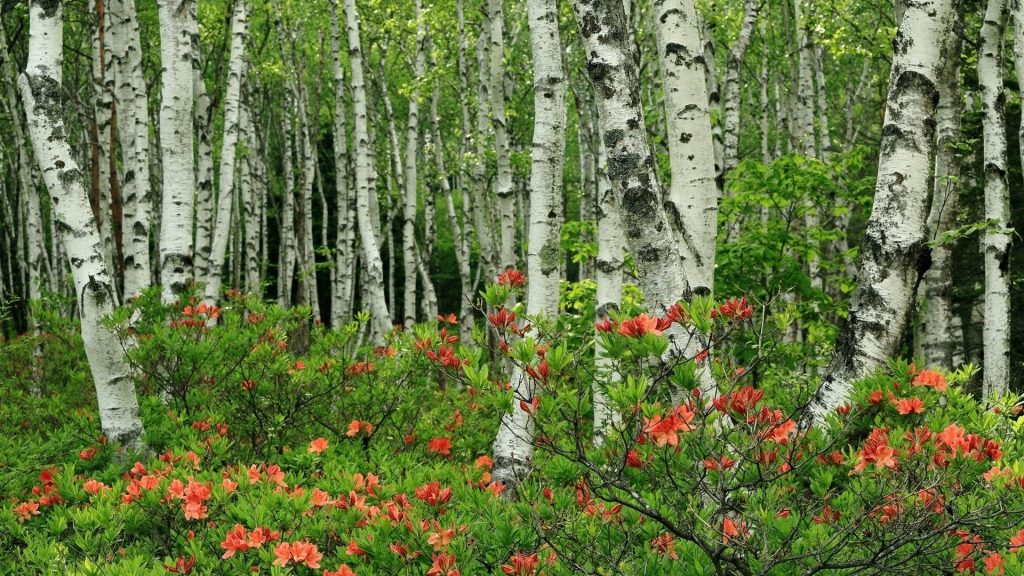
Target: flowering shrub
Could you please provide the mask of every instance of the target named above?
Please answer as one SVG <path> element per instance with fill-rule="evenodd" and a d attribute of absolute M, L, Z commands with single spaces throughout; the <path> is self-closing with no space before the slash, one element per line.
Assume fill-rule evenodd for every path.
<path fill-rule="evenodd" d="M 120 330 L 143 392 L 141 407 L 153 456 L 132 457 L 98 436 L 98 423 L 81 398 L 90 396 L 87 379 L 69 379 L 67 387 L 43 398 L 6 381 L 25 377 L 24 368 L 3 367 L 1 426 L 0 498 L 0 573 L 145 574 L 314 574 L 320 576 L 385 574 L 554 576 L 564 574 L 766 574 L 823 573 L 1020 574 L 1024 569 L 1024 474 L 1014 397 L 998 399 L 991 411 L 962 390 L 971 370 L 951 372 L 900 362 L 857 384 L 850 401 L 824 423 L 810 421 L 805 408 L 812 388 L 763 355 L 748 357 L 728 346 L 760 340 L 771 351 L 772 331 L 756 301 L 696 297 L 657 316 L 627 309 L 596 326 L 567 314 L 556 322 L 526 317 L 513 299 L 526 279 L 510 273 L 487 291 L 496 362 L 480 345 L 466 347 L 450 317 L 389 335 L 385 348 L 361 346 L 359 322 L 331 331 L 308 325 L 302 311 L 282 311 L 238 294 L 216 310 L 188 302 L 164 308 L 149 294 L 111 320 Z M 512 406 L 511 364 L 535 382 L 536 393 L 515 403 L 536 425 L 533 474 L 513 488 L 492 479 L 491 446 L 501 413 Z M 595 446 L 590 397 L 596 382 L 617 416 Z M 609 360 L 608 368 L 594 368 L 594 338 Z M 84 370 L 84 359 L 62 359 L 61 373 Z M 696 353 L 685 355 L 689 338 L 700 342 Z M 709 375 L 718 383 L 714 393 L 702 384 Z"/>

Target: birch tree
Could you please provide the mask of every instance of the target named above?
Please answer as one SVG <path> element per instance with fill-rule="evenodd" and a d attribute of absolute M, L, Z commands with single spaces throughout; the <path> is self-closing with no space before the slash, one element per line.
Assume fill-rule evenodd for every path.
<path fill-rule="evenodd" d="M 344 96 L 346 87 L 341 57 L 341 32 L 338 19 L 338 0 L 331 0 L 332 59 L 336 93 L 333 138 L 335 165 L 335 179 L 337 210 L 335 260 L 332 270 L 332 297 L 331 304 L 332 326 L 337 327 L 349 319 L 354 288 L 355 240 L 355 197 L 351 192 L 349 184 L 349 172 L 347 114 Z"/>
<path fill-rule="evenodd" d="M 955 144 L 960 135 L 961 94 L 960 89 L 960 66 L 961 30 L 955 29 L 947 37 L 942 46 L 943 66 L 938 86 L 939 100 L 936 116 L 936 152 L 931 205 L 927 221 L 930 238 L 934 239 L 953 226 L 959 202 L 960 159 Z M 915 342 L 920 342 L 920 353 L 928 366 L 954 366 L 953 358 L 957 345 L 957 330 L 953 329 L 952 298 L 953 281 L 952 270 L 952 246 L 945 242 L 931 249 L 931 266 L 922 279 L 921 290 L 924 310 Z"/>
<path fill-rule="evenodd" d="M 419 100 L 420 96 L 419 83 L 424 73 L 425 61 L 425 38 L 423 17 L 421 3 L 417 0 L 416 5 L 416 39 L 415 66 L 413 82 L 414 86 L 409 98 L 404 171 L 403 244 L 403 262 L 405 277 L 403 305 L 403 322 L 406 327 L 411 327 L 416 321 L 417 270 L 417 255 L 415 229 L 418 203 L 417 195 L 418 183 L 417 160 L 419 137 Z"/>
<path fill-rule="evenodd" d="M 931 179 L 931 158 L 935 148 L 934 121 L 939 94 L 937 84 L 942 64 L 939 51 L 935 50 L 960 15 L 952 0 L 928 0 L 909 5 L 896 33 L 873 206 L 861 247 L 858 284 L 851 301 L 848 318 L 837 339 L 833 356 L 812 402 L 813 413 L 820 419 L 846 400 L 853 382 L 881 365 L 896 352 L 907 328 L 917 282 L 929 265 L 925 223 Z"/>
<path fill-rule="evenodd" d="M 193 147 L 194 57 L 191 31 L 195 14 L 188 10 L 179 10 L 180 4 L 177 0 L 161 0 L 159 4 L 161 60 L 163 64 L 159 130 L 160 154 L 162 161 L 163 191 L 162 195 L 159 251 L 162 298 L 165 303 L 172 303 L 189 288 L 193 277 L 193 214 L 195 185 Z"/>
<path fill-rule="evenodd" d="M 245 63 L 244 48 L 248 22 L 248 11 L 245 0 L 236 0 L 235 8 L 232 19 L 232 35 L 227 86 L 224 101 L 224 133 L 220 163 L 220 173 L 216 220 L 211 247 L 211 253 L 206 274 L 205 299 L 208 303 L 218 302 L 220 296 L 224 263 L 229 237 L 233 200 L 235 192 L 235 164 L 239 132 L 239 117 L 240 95 Z"/>
<path fill-rule="evenodd" d="M 1011 238 L 1008 230 L 1009 204 L 1006 157 L 1005 96 L 1003 86 L 1003 40 L 1006 0 L 988 0 L 980 35 L 981 43 L 978 64 L 978 77 L 981 90 L 982 108 L 985 217 L 989 224 L 983 238 L 985 287 L 984 320 L 983 397 L 1005 393 L 1009 386 L 1010 322 L 1009 272 L 1009 249 Z"/>
<path fill-rule="evenodd" d="M 500 222 L 500 239 L 499 268 L 504 269 L 516 266 L 515 243 L 515 206 L 514 189 L 505 105 L 504 70 L 504 14 L 501 0 L 488 0 L 490 77 L 489 91 L 497 165 L 497 173 L 495 181 L 495 191 Z"/>
<path fill-rule="evenodd" d="M 355 168 L 357 203 L 357 217 L 363 251 L 363 263 L 366 273 L 362 280 L 365 295 L 364 306 L 368 306 L 371 317 L 371 340 L 375 343 L 382 343 L 384 335 L 391 329 L 390 316 L 384 294 L 383 267 L 375 230 L 379 224 L 370 217 L 370 147 L 367 112 L 366 92 L 362 60 L 359 19 L 354 0 L 344 0 L 344 8 L 346 15 L 346 26 L 352 82 L 355 137 Z"/>
<path fill-rule="evenodd" d="M 735 44 L 729 52 L 724 87 L 724 136 L 723 169 L 726 173 L 735 168 L 739 158 L 739 138 L 741 101 L 740 70 L 752 38 L 754 29 L 757 23 L 760 6 L 758 0 L 744 0 L 743 11 L 743 18 L 738 36 Z M 766 84 L 762 83 L 762 89 L 766 88 Z"/>
<path fill-rule="evenodd" d="M 28 128 L 38 164 L 51 197 L 54 218 L 58 225 L 72 271 L 81 317 L 81 332 L 96 390 L 102 431 L 109 439 L 131 449 L 141 449 L 143 429 L 130 372 L 117 336 L 102 324 L 103 318 L 113 312 L 117 302 L 117 294 L 101 250 L 101 241 L 82 180 L 83 175 L 72 153 L 62 115 L 64 104 L 62 96 L 63 30 L 63 4 L 59 1 L 40 2 L 33 0 L 29 7 L 30 20 L 28 57 L 25 71 L 18 81 L 28 120 Z"/>
<path fill-rule="evenodd" d="M 685 279 L 690 282 L 690 289 L 711 291 L 713 283 L 717 221 L 718 192 L 715 183 L 715 168 L 714 149 L 703 66 L 701 60 L 701 41 L 696 24 L 696 14 L 692 0 L 658 0 L 654 3 L 659 57 L 663 65 L 665 80 L 665 105 L 668 117 L 668 143 L 671 173 L 671 181 L 666 204 L 667 216 L 672 222 L 679 221 L 672 229 L 678 233 L 678 247 L 684 268 Z"/>
<path fill-rule="evenodd" d="M 534 75 L 534 130 L 531 163 L 528 253 L 527 258 L 527 315 L 554 318 L 559 311 L 559 286 L 561 275 L 562 177 L 564 161 L 566 108 L 557 0 L 527 0 Z M 517 367 L 511 376 L 514 387 L 510 410 L 504 414 L 493 447 L 493 478 L 501 483 L 513 485 L 525 475 L 532 461 L 533 429 L 532 415 L 520 409 L 520 400 L 530 403 L 537 392 L 534 380 Z"/>
<path fill-rule="evenodd" d="M 150 217 L 152 200 L 150 194 L 149 149 L 149 107 L 142 62 L 142 49 L 134 0 L 109 0 L 107 13 L 112 38 L 110 49 L 113 53 L 115 85 L 114 92 L 117 104 L 117 129 L 122 155 L 123 170 L 120 180 L 123 201 L 122 230 L 127 232 L 124 244 L 123 294 L 126 300 L 138 295 L 151 284 L 150 245 Z"/>

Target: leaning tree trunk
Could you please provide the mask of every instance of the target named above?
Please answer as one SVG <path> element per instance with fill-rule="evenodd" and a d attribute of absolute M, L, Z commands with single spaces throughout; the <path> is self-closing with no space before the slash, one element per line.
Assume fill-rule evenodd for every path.
<path fill-rule="evenodd" d="M 63 50 L 62 3 L 58 1 L 34 2 L 30 3 L 30 33 L 26 72 L 18 79 L 28 119 L 28 126 L 36 157 L 52 199 L 53 217 L 58 225 L 71 267 L 80 308 L 82 337 L 96 389 L 102 430 L 109 439 L 132 449 L 142 448 L 143 429 L 134 388 L 120 342 L 116 334 L 103 325 L 103 318 L 115 311 L 116 291 L 102 253 L 101 243 L 79 167 L 72 154 L 62 117 L 63 109 L 61 75 Z"/>
<path fill-rule="evenodd" d="M 371 341 L 379 345 L 392 326 L 384 293 L 383 265 L 381 259 L 375 229 L 380 224 L 371 218 L 369 195 L 373 192 L 370 188 L 369 138 L 366 93 L 363 68 L 358 15 L 356 9 L 355 0 L 343 0 L 346 14 L 346 26 L 352 75 L 353 104 L 355 120 L 355 144 L 356 160 L 355 164 L 357 199 L 357 216 L 366 274 L 362 279 L 366 297 L 362 304 L 368 307 L 371 314 Z"/>
<path fill-rule="evenodd" d="M 718 193 L 715 183 L 714 146 L 701 53 L 701 43 L 692 0 L 657 0 L 654 5 L 659 55 L 662 61 L 665 79 L 665 105 L 668 117 L 669 133 L 668 143 L 671 172 L 671 183 L 665 207 L 670 221 L 681 223 L 676 228 L 680 233 L 677 244 L 683 264 L 685 277 L 691 289 L 712 291 L 713 285 L 717 222 Z"/>
<path fill-rule="evenodd" d="M 563 218 L 562 193 L 562 177 L 564 161 L 566 103 L 556 0 L 527 0 L 534 73 L 534 127 L 530 184 L 529 230 L 527 264 L 527 315 L 554 318 L 558 315 L 562 256 L 560 248 L 561 229 Z M 532 464 L 534 417 L 520 408 L 520 400 L 529 404 L 537 393 L 535 381 L 517 365 L 511 377 L 514 388 L 510 411 L 504 414 L 493 447 L 493 479 L 508 485 L 515 485 L 527 474 Z M 530 336 L 537 338 L 536 330 L 532 330 Z"/>
<path fill-rule="evenodd" d="M 640 103 L 637 70 L 626 44 L 626 20 L 621 0 L 574 0 L 573 7 L 587 61 L 588 74 L 594 86 L 600 114 L 601 136 L 607 147 L 607 170 L 630 251 L 636 259 L 639 284 L 644 293 L 647 306 L 651 313 L 661 315 L 688 292 L 687 280 L 676 243 L 681 234 L 678 220 L 668 218 L 663 206 Z"/>
<path fill-rule="evenodd" d="M 232 35 L 227 86 L 224 98 L 224 132 L 220 164 L 220 175 L 216 219 L 207 269 L 204 299 L 207 303 L 216 303 L 220 296 L 224 263 L 229 238 L 233 201 L 235 190 L 235 162 L 239 132 L 239 102 L 245 63 L 244 57 L 245 39 L 247 28 L 248 9 L 244 0 L 237 0 L 232 21 Z"/>
<path fill-rule="evenodd" d="M 1010 343 L 1009 252 L 1011 238 L 1009 230 L 1009 199 L 1007 182 L 1006 149 L 1002 49 L 1006 0 L 989 0 L 981 32 L 981 45 L 978 66 L 978 76 L 982 95 L 985 216 L 989 224 L 983 238 L 985 282 L 983 376 L 983 395 L 986 399 L 993 394 L 1001 394 L 1007 392 L 1010 375 L 1009 364 Z"/>
<path fill-rule="evenodd" d="M 936 155 L 932 191 L 932 201 L 927 222 L 929 237 L 934 239 L 954 226 L 959 197 L 960 158 L 954 145 L 959 138 L 961 109 L 960 68 L 961 30 L 954 29 L 941 47 L 944 62 L 938 86 L 939 100 L 936 116 Z M 962 340 L 953 326 L 952 299 L 952 245 L 945 241 L 931 250 L 932 265 L 922 278 L 921 297 L 924 310 L 915 342 L 920 341 L 920 354 L 929 366 L 953 367 L 954 351 L 962 346 Z"/>
<path fill-rule="evenodd" d="M 196 15 L 188 10 L 179 10 L 180 3 L 175 0 L 160 0 L 159 7 L 161 42 L 161 60 L 163 64 L 159 135 L 163 182 L 159 251 L 162 298 L 165 303 L 173 303 L 189 288 L 193 278 L 193 213 L 195 184 L 193 150 L 194 59 L 190 19 Z"/>
<path fill-rule="evenodd" d="M 873 207 L 861 247 L 858 285 L 852 298 L 848 318 L 837 339 L 832 359 L 811 404 L 814 415 L 820 419 L 846 401 L 853 383 L 881 365 L 898 351 L 908 325 L 917 282 L 930 264 L 926 243 L 926 217 L 931 178 L 931 158 L 935 148 L 935 116 L 939 93 L 937 84 L 942 65 L 940 54 L 935 48 L 950 31 L 959 14 L 954 8 L 954 0 L 928 0 L 910 4 L 896 34 Z"/>

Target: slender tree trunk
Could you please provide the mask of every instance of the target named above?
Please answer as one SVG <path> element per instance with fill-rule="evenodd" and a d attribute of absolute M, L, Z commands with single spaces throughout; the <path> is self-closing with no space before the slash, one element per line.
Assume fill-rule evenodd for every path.
<path fill-rule="evenodd" d="M 419 84 L 424 73 L 425 61 L 425 34 L 421 3 L 416 0 L 416 43 L 415 66 L 413 82 L 414 87 L 409 97 L 405 157 L 403 228 L 403 263 L 405 278 L 403 304 L 403 322 L 406 327 L 411 327 L 416 321 L 417 275 L 416 232 L 415 234 L 418 204 L 417 193 L 418 186 L 417 161 L 419 138 L 419 99 L 420 95 Z"/>
<path fill-rule="evenodd" d="M 529 231 L 527 265 L 527 314 L 555 319 L 559 309 L 559 287 L 562 265 L 560 244 L 563 215 L 562 196 L 562 179 L 565 143 L 565 81 L 562 64 L 557 0 L 527 0 L 534 73 L 534 128 L 530 184 Z M 534 380 L 517 366 L 512 375 L 514 389 L 510 410 L 504 414 L 493 447 L 493 479 L 508 485 L 515 485 L 531 468 L 534 430 L 533 416 L 520 409 L 520 401 L 531 402 L 537 392 Z"/>
<path fill-rule="evenodd" d="M 195 184 L 193 148 L 193 107 L 197 74 L 194 68 L 197 57 L 193 50 L 193 31 L 196 27 L 195 12 L 178 10 L 180 3 L 174 0 L 160 0 L 159 7 L 161 42 L 161 60 L 163 64 L 159 132 L 159 141 L 163 181 L 159 251 L 162 300 L 169 304 L 175 302 L 191 285 L 193 278 L 193 215 Z"/>
<path fill-rule="evenodd" d="M 363 303 L 371 312 L 371 340 L 376 344 L 382 343 L 384 336 L 391 328 L 391 321 L 384 295 L 383 267 L 375 231 L 379 223 L 372 220 L 370 212 L 369 195 L 374 192 L 369 185 L 370 175 L 369 150 L 370 144 L 367 123 L 367 111 L 366 92 L 363 74 L 361 46 L 358 15 L 356 11 L 355 0 L 344 0 L 350 61 L 352 69 L 353 104 L 355 119 L 355 146 L 356 160 L 355 164 L 357 199 L 357 215 L 366 273 L 361 282 L 366 298 Z"/>
<path fill-rule="evenodd" d="M 598 216 L 598 253 L 596 265 L 596 321 L 601 322 L 618 310 L 621 303 L 626 242 L 619 219 L 619 213 L 607 172 L 607 156 L 603 142 L 599 142 L 599 151 L 597 177 L 599 193 Z M 605 353 L 599 342 L 595 339 L 595 363 L 600 376 L 594 379 L 593 390 L 594 420 L 594 444 L 600 446 L 609 430 L 620 422 L 618 412 L 612 409 L 600 382 L 614 383 L 618 378 L 618 372 L 612 369 L 612 360 Z"/>
<path fill-rule="evenodd" d="M 930 263 L 926 244 L 926 222 L 928 195 L 931 185 L 931 160 L 935 145 L 934 119 L 939 95 L 937 84 L 942 64 L 939 51 L 935 50 L 960 16 L 952 0 L 930 0 L 909 5 L 896 35 L 873 207 L 861 247 L 858 285 L 853 295 L 848 318 L 837 339 L 833 357 L 812 403 L 813 412 L 819 420 L 846 401 L 853 382 L 880 366 L 898 351 L 909 322 L 914 294 L 918 281 Z"/>
<path fill-rule="evenodd" d="M 725 81 L 724 130 L 723 170 L 727 173 L 737 166 L 739 158 L 739 137 L 741 104 L 740 91 L 740 70 L 751 40 L 758 18 L 758 13 L 760 6 L 758 0 L 744 0 L 744 15 L 738 37 L 733 48 L 729 51 Z"/>
<path fill-rule="evenodd" d="M 244 216 L 244 286 L 246 292 L 262 296 L 260 269 L 259 239 L 260 231 L 258 199 L 261 195 L 258 189 L 263 183 L 258 177 L 257 165 L 259 161 L 256 156 L 259 149 L 253 127 L 251 107 L 251 96 L 243 99 L 240 114 L 240 130 L 242 139 L 245 144 L 245 152 L 240 160 L 240 182 L 241 200 Z"/>
<path fill-rule="evenodd" d="M 196 279 L 204 279 L 209 263 L 215 216 L 214 204 L 214 169 L 212 135 L 212 116 L 211 103 L 202 74 L 197 50 L 192 61 L 193 92 L 195 100 L 194 118 L 195 130 L 198 136 L 196 160 L 195 183 L 195 234 L 193 274 Z M 197 26 L 193 33 L 198 34 Z M 194 20 L 190 24 L 196 26 Z"/>
<path fill-rule="evenodd" d="M 92 40 L 93 46 L 93 114 L 95 125 L 95 142 L 94 161 L 97 174 L 94 178 L 94 184 L 97 188 L 97 209 L 96 218 L 102 240 L 103 252 L 116 287 L 121 266 L 121 204 L 115 200 L 114 179 L 110 168 L 116 165 L 114 150 L 114 101 L 113 97 L 114 75 L 112 69 L 112 52 L 107 49 L 108 19 L 105 0 L 91 0 L 90 5 L 96 22 Z"/>
<path fill-rule="evenodd" d="M 938 84 L 939 100 L 936 116 L 936 152 L 931 205 L 927 221 L 929 236 L 934 239 L 954 226 L 959 197 L 960 158 L 954 146 L 960 136 L 961 95 L 960 90 L 960 68 L 961 30 L 955 28 L 941 47 L 944 62 Z M 931 250 L 932 265 L 923 277 L 921 290 L 924 309 L 915 342 L 920 342 L 920 354 L 929 366 L 952 367 L 954 351 L 963 346 L 961 332 L 953 328 L 952 293 L 952 246 L 946 242 Z"/>
<path fill-rule="evenodd" d="M 515 241 L 515 201 L 505 105 L 504 68 L 504 18 L 502 0 L 488 0 L 488 8 L 490 37 L 490 83 L 489 90 L 492 120 L 495 138 L 495 151 L 497 163 L 497 173 L 495 183 L 495 191 L 500 221 L 500 241 L 499 268 L 504 269 L 516 266 Z"/>
<path fill-rule="evenodd" d="M 654 5 L 659 55 L 665 72 L 665 101 L 669 125 L 668 143 L 671 169 L 671 183 L 665 204 L 668 219 L 680 222 L 673 227 L 681 233 L 677 245 L 683 263 L 685 277 L 691 289 L 711 291 L 713 287 L 717 220 L 718 193 L 715 183 L 714 145 L 700 53 L 701 44 L 692 0 L 657 0 Z"/>
<path fill-rule="evenodd" d="M 239 132 L 239 104 L 242 80 L 244 75 L 245 63 L 244 47 L 248 24 L 248 9 L 244 0 L 236 0 L 235 9 L 232 20 L 232 36 L 227 86 L 224 99 L 224 132 L 220 164 L 219 187 L 215 227 L 211 245 L 211 252 L 206 274 L 206 282 L 204 299 L 209 303 L 216 303 L 220 297 L 223 271 L 229 236 L 233 202 L 235 191 L 235 175 L 237 148 Z"/>
<path fill-rule="evenodd" d="M 335 111 L 333 141 L 335 164 L 335 179 L 337 210 L 336 242 L 334 267 L 332 271 L 332 327 L 337 328 L 350 319 L 351 305 L 354 285 L 355 233 L 355 197 L 349 186 L 349 173 L 347 115 L 344 97 L 346 87 L 341 59 L 341 31 L 338 19 L 338 0 L 331 0 L 332 51 L 335 85 Z"/>
<path fill-rule="evenodd" d="M 132 449 L 142 448 L 143 428 L 130 372 L 117 336 L 103 325 L 102 319 L 115 310 L 117 295 L 102 253 L 101 241 L 82 180 L 83 176 L 69 146 L 66 129 L 61 116 L 63 111 L 61 71 L 63 57 L 62 2 L 30 2 L 30 29 L 28 59 L 25 73 L 18 80 L 28 118 L 28 126 L 37 161 L 51 195 L 54 219 L 59 225 L 79 298 L 82 336 L 96 389 L 102 430 L 109 439 Z"/>
<path fill-rule="evenodd" d="M 721 109 L 721 99 L 717 71 L 717 62 L 715 54 L 714 35 L 713 27 L 698 13 L 694 11 L 698 28 L 703 45 L 703 62 L 705 74 L 705 85 L 708 97 L 708 105 L 710 109 L 717 110 Z M 720 194 L 723 187 L 724 145 L 721 122 L 720 121 L 712 125 L 712 135 L 716 185 Z"/>
<path fill-rule="evenodd" d="M 487 112 L 490 107 L 488 72 L 489 63 L 488 48 L 489 34 L 480 33 L 476 49 L 478 71 L 477 92 L 477 109 L 474 164 L 472 174 L 474 189 L 473 205 L 474 225 L 477 232 L 481 261 L 479 265 L 486 277 L 495 278 L 501 262 L 499 252 L 501 251 L 500 238 L 496 238 L 494 233 L 496 220 L 492 211 L 493 204 L 486 183 L 486 172 L 487 140 L 492 130 Z M 483 24 L 485 30 L 489 28 L 486 13 Z"/>
<path fill-rule="evenodd" d="M 986 400 L 992 395 L 1005 393 L 1008 389 L 1010 374 L 1009 356 L 1010 345 L 1009 252 L 1011 240 L 1009 229 L 1009 197 L 1007 184 L 1005 102 L 1003 83 L 1003 36 L 1007 0 L 989 0 L 982 25 L 980 55 L 978 62 L 978 76 L 981 89 L 983 119 L 985 218 L 990 224 L 983 236 L 985 283 L 983 379 L 983 395 Z"/>
<path fill-rule="evenodd" d="M 142 51 L 134 0 L 108 0 L 108 14 L 113 41 L 110 48 L 115 62 L 115 94 L 118 107 L 118 132 L 124 169 L 120 180 L 123 200 L 122 229 L 127 232 L 124 244 L 124 298 L 128 299 L 137 296 L 151 284 L 150 241 L 150 215 L 152 203 L 149 167 L 149 108 L 142 62 Z"/>
<path fill-rule="evenodd" d="M 284 187 L 282 193 L 282 205 L 279 248 L 278 292 L 279 305 L 283 307 L 290 307 L 293 299 L 292 288 L 296 263 L 295 201 L 294 134 L 293 123 L 289 107 L 283 113 L 282 123 L 283 127 L 281 136 L 283 140 L 282 152 L 283 158 Z"/>

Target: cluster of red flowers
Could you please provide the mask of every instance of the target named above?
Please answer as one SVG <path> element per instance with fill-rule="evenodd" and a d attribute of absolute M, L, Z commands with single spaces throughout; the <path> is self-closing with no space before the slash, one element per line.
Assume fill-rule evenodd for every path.
<path fill-rule="evenodd" d="M 190 475 L 187 486 L 178 479 L 172 480 L 167 489 L 167 500 L 184 500 L 182 507 L 186 521 L 192 519 L 197 520 L 207 518 L 208 507 L 204 504 L 211 496 L 211 483 L 196 483 Z"/>
<path fill-rule="evenodd" d="M 453 345 L 458 341 L 458 337 L 454 335 L 449 335 L 446 328 L 442 328 L 439 335 L 441 341 L 436 351 L 432 349 L 433 343 L 431 338 L 417 340 L 415 345 L 417 349 L 424 351 L 425 355 L 432 361 L 451 369 L 458 370 L 468 363 L 468 359 L 461 358 L 456 355 Z"/>
<path fill-rule="evenodd" d="M 500 333 L 507 331 L 515 335 L 520 336 L 525 333 L 529 326 L 524 327 L 520 327 L 517 320 L 515 311 L 502 307 L 496 311 L 488 315 L 488 320 L 495 329 Z"/>
<path fill-rule="evenodd" d="M 372 362 L 360 361 L 361 362 L 356 362 L 346 367 L 345 371 L 348 376 L 356 376 L 375 371 L 375 366 Z"/>
<path fill-rule="evenodd" d="M 354 437 L 360 434 L 361 430 L 365 435 L 366 437 L 370 437 L 373 431 L 374 427 L 372 423 L 358 420 L 354 420 L 349 423 L 346 433 L 346 437 Z"/>
<path fill-rule="evenodd" d="M 733 321 L 740 321 L 748 319 L 752 315 L 753 307 L 748 303 L 746 295 L 738 299 L 733 298 L 711 311 L 711 318 L 721 317 L 729 319 Z"/>
<path fill-rule="evenodd" d="M 320 567 L 319 562 L 323 556 L 319 552 L 316 545 L 304 540 L 289 543 L 285 542 L 279 543 L 274 549 L 275 560 L 272 562 L 276 566 L 285 566 L 291 563 L 300 564 L 305 564 L 307 567 L 315 569 Z"/>
<path fill-rule="evenodd" d="M 524 274 L 515 268 L 508 268 L 499 274 L 497 281 L 498 286 L 505 286 L 514 288 L 518 288 L 524 286 L 526 282 L 526 278 Z"/>
<path fill-rule="evenodd" d="M 539 566 L 539 557 L 537 552 L 528 555 L 517 552 L 510 557 L 508 563 L 501 566 L 501 570 L 506 574 L 512 576 L 532 576 L 536 574 Z"/>
<path fill-rule="evenodd" d="M 264 543 L 273 542 L 279 539 L 280 535 L 280 531 L 272 531 L 268 528 L 264 527 L 259 527 L 251 531 L 247 531 L 243 525 L 236 523 L 232 529 L 228 531 L 224 539 L 220 545 L 225 551 L 221 556 L 224 560 L 230 558 L 239 552 L 245 552 L 251 549 L 257 549 L 262 547 Z"/>
<path fill-rule="evenodd" d="M 646 334 L 661 335 L 663 331 L 669 328 L 672 324 L 671 320 L 666 318 L 650 317 L 645 314 L 641 314 L 636 317 L 631 319 L 625 320 L 619 325 L 618 332 L 622 335 L 629 337 L 639 338 Z"/>
<path fill-rule="evenodd" d="M 679 433 L 692 431 L 696 428 L 690 423 L 694 420 L 695 413 L 691 405 L 684 404 L 675 407 L 666 417 L 656 414 L 645 420 L 640 441 L 645 442 L 648 438 L 657 446 L 662 447 L 667 445 L 675 447 L 679 446 Z"/>
<path fill-rule="evenodd" d="M 183 318 L 171 321 L 169 324 L 172 328 L 179 327 L 192 327 L 205 328 L 208 321 L 219 317 L 220 310 L 217 306 L 201 303 L 197 306 L 185 306 L 182 311 Z"/>

